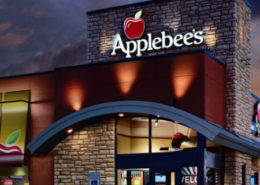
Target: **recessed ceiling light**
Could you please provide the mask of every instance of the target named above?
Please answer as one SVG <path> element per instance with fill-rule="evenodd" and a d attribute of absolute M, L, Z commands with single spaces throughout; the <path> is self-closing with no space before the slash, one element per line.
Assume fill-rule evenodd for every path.
<path fill-rule="evenodd" d="M 159 122 L 157 118 L 155 121 L 155 126 L 158 126 Z"/>
<path fill-rule="evenodd" d="M 73 131 L 73 129 L 68 129 L 67 132 L 69 134 L 71 134 Z"/>
<path fill-rule="evenodd" d="M 123 113 L 119 113 L 118 116 L 120 117 L 124 117 L 124 114 Z"/>

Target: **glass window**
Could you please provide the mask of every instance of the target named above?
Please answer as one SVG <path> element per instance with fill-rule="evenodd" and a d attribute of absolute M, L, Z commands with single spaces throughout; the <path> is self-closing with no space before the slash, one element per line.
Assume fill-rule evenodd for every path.
<path fill-rule="evenodd" d="M 206 141 L 206 145 L 207 151 L 212 152 L 218 154 L 222 153 L 221 152 L 221 145 L 218 144 L 211 141 L 207 139 Z"/>
<path fill-rule="evenodd" d="M 149 122 L 148 118 L 121 118 L 117 120 L 117 154 L 121 154 L 142 153 L 148 153 L 149 151 L 149 126 L 148 122 Z"/>
<path fill-rule="evenodd" d="M 117 172 L 117 184 L 120 185 L 149 185 L 149 169 L 118 169 Z"/>
<path fill-rule="evenodd" d="M 193 166 L 194 167 L 183 167 L 181 172 L 182 176 L 181 183 L 183 185 L 196 185 L 197 183 L 198 168 Z M 220 185 L 221 183 L 221 175 L 220 170 L 206 167 L 206 184 L 209 185 Z"/>
<path fill-rule="evenodd" d="M 220 185 L 221 183 L 221 173 L 219 169 L 216 169 L 207 167 L 206 170 L 206 181 L 207 185 Z"/>
<path fill-rule="evenodd" d="M 156 172 L 155 175 L 155 185 L 175 185 L 175 172 L 166 172 L 160 173 Z"/>
<path fill-rule="evenodd" d="M 197 170 L 198 172 L 197 167 L 183 167 L 181 173 L 182 174 L 181 183 L 183 185 L 196 185 L 197 183 L 197 173 L 198 175 Z"/>
<path fill-rule="evenodd" d="M 197 132 L 189 128 L 175 122 L 157 119 L 153 119 L 152 122 L 152 152 L 171 152 L 180 151 L 186 149 L 195 149 L 197 146 Z"/>

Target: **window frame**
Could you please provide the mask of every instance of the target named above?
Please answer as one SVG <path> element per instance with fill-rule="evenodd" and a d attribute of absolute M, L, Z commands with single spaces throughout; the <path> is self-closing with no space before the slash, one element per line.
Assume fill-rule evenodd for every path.
<path fill-rule="evenodd" d="M 128 117 L 118 118 L 117 116 L 115 119 L 115 150 L 116 148 L 115 153 L 115 155 L 127 155 L 144 154 L 149 154 L 162 153 L 160 152 L 153 152 L 152 149 L 152 138 L 153 140 L 152 133 L 152 120 L 155 119 L 161 120 L 165 120 L 167 119 L 162 119 L 150 116 L 149 117 L 145 116 L 138 116 L 140 117 L 144 117 L 148 118 L 148 152 L 144 153 L 134 153 L 122 154 L 118 154 L 117 145 L 118 147 L 117 142 L 117 129 L 118 119 L 121 119 L 135 117 L 137 116 L 130 116 Z M 163 152 L 166 153 L 172 153 L 181 152 L 179 151 L 173 152 L 169 151 L 170 152 Z M 198 143 L 198 138 L 199 133 L 196 131 L 197 132 L 197 136 L 196 137 Z M 187 126 L 180 124 L 182 123 L 177 123 L 175 124 L 179 124 L 186 127 Z M 198 147 L 198 144 L 197 143 L 196 151 Z M 187 128 L 189 128 L 188 126 Z"/>
<path fill-rule="evenodd" d="M 188 151 L 190 150 L 183 150 L 175 152 L 166 152 L 152 153 L 152 119 L 158 119 L 153 116 L 143 116 L 137 115 L 139 116 L 133 116 L 125 117 L 123 118 L 138 117 L 144 117 L 148 118 L 149 142 L 149 153 L 141 153 L 119 154 L 117 152 L 117 127 L 118 119 L 123 119 L 115 116 L 115 177 L 115 185 L 117 185 L 117 177 L 118 179 L 117 170 L 120 169 L 130 169 L 145 168 L 149 169 L 150 184 L 153 185 L 154 183 L 154 179 L 153 177 L 155 172 L 159 171 L 175 171 L 176 175 L 176 180 L 179 181 L 181 180 L 181 168 L 187 166 L 198 166 L 198 185 L 204 184 L 205 180 L 202 174 L 204 174 L 204 170 L 205 160 L 207 160 L 206 142 L 206 138 L 197 131 L 197 146 L 196 150 Z M 222 180 L 221 178 L 221 182 L 225 182 Z M 211 155 L 216 155 L 215 153 Z M 215 168 L 218 169 L 218 167 Z"/>

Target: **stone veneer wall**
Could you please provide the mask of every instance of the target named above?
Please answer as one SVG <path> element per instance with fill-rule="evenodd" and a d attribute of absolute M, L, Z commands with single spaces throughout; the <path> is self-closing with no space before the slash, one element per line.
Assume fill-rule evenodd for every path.
<path fill-rule="evenodd" d="M 225 185 L 242 185 L 242 165 L 246 165 L 246 185 L 252 184 L 251 183 L 251 173 L 252 161 L 251 156 L 230 150 L 225 153 Z"/>
<path fill-rule="evenodd" d="M 74 133 L 61 142 L 54 150 L 55 154 L 54 163 L 54 179 L 55 185 L 88 185 L 88 172 L 100 172 L 101 176 L 101 185 L 114 185 L 115 180 L 114 161 L 115 125 L 113 120 L 107 120 L 99 123 L 88 124 L 88 125 L 80 131 Z"/>
<path fill-rule="evenodd" d="M 250 29 L 251 11 L 245 4 L 244 0 L 235 0 L 235 7 L 234 11 L 235 15 L 235 20 L 234 24 L 235 28 L 235 41 L 234 45 L 235 47 L 233 53 L 225 60 L 226 64 L 226 119 L 227 129 L 232 132 L 242 135 L 246 137 L 251 137 L 250 130 L 250 124 L 252 117 L 252 104 L 250 100 L 251 92 L 251 80 L 250 75 L 251 71 L 250 46 Z M 226 159 L 225 168 L 225 184 L 233 184 L 237 185 L 242 184 L 242 165 L 245 164 L 246 166 L 246 184 L 250 184 L 251 171 L 252 163 L 252 157 L 248 155 L 232 151 L 227 151 L 225 154 Z"/>
<path fill-rule="evenodd" d="M 184 47 L 178 49 L 174 48 L 146 53 L 143 55 L 153 55 L 184 51 L 198 49 L 203 49 L 208 48 L 217 57 L 225 62 L 227 58 L 232 58 L 235 47 L 235 23 L 236 19 L 235 14 L 235 0 L 163 0 L 140 4 L 135 4 L 130 6 L 117 8 L 95 13 L 89 13 L 88 18 L 87 63 L 105 62 L 110 60 L 125 59 L 125 55 L 119 54 L 116 56 L 111 56 L 113 36 L 117 33 L 121 34 L 123 40 L 127 41 L 123 29 L 124 20 L 128 17 L 133 17 L 137 11 L 142 10 L 143 12 L 142 18 L 145 20 L 145 30 L 142 37 L 145 38 L 147 33 L 152 33 L 153 37 L 160 35 L 161 31 L 164 31 L 168 34 L 174 35 L 178 33 L 186 33 L 193 29 L 206 31 L 205 40 L 205 44 L 200 46 Z"/>

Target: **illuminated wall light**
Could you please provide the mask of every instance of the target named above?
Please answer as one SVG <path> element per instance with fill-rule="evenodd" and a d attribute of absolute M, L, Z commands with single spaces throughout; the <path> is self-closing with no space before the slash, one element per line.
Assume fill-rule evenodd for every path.
<path fill-rule="evenodd" d="M 69 134 L 71 134 L 73 131 L 73 129 L 68 129 L 67 132 Z"/>
<path fill-rule="evenodd" d="M 169 11 L 165 9 L 161 10 L 164 12 L 160 14 L 162 15 L 160 16 L 165 16 L 167 17 L 172 16 L 172 18 L 170 19 L 166 19 L 165 17 L 161 17 L 161 22 L 162 20 L 163 25 L 170 28 L 176 32 L 178 31 L 180 25 L 181 19 L 181 15 L 179 10 L 175 7 L 175 9 L 173 10 L 170 11 L 172 12 L 166 12 Z"/>
<path fill-rule="evenodd" d="M 175 92 L 176 98 L 180 99 L 181 98 L 186 94 L 194 79 L 194 76 L 183 76 L 179 77 L 174 77 L 173 81 Z"/>
<path fill-rule="evenodd" d="M 118 116 L 120 117 L 124 117 L 124 114 L 123 113 L 119 113 Z"/>
<path fill-rule="evenodd" d="M 174 18 L 175 19 L 168 22 L 164 22 L 164 26 L 168 27 L 175 31 L 176 33 L 178 31 L 180 24 L 180 18 L 181 20 L 180 16 L 178 16 Z M 166 18 L 165 20 L 167 20 Z"/>
<path fill-rule="evenodd" d="M 99 47 L 100 53 L 104 55 L 105 54 L 111 50 L 112 48 L 112 41 L 111 37 L 107 36 L 106 33 L 107 33 L 104 27 L 103 30 L 101 34 L 100 40 L 99 44 L 100 43 Z"/>
<path fill-rule="evenodd" d="M 140 70 L 140 65 L 141 64 L 132 62 L 128 62 L 126 63 L 122 63 L 116 64 L 114 69 L 115 71 L 116 78 L 118 83 L 118 86 L 120 90 L 123 95 L 127 95 L 130 91 L 134 84 L 136 80 Z"/>
<path fill-rule="evenodd" d="M 243 42 L 247 43 L 248 41 L 247 32 L 247 28 L 245 19 L 240 18 L 239 21 L 239 33 L 238 31 L 240 40 L 240 42 L 244 43 Z"/>
<path fill-rule="evenodd" d="M 204 27 L 205 37 L 204 35 L 205 40 L 205 44 L 206 43 L 208 47 L 215 47 L 217 42 L 218 37 L 217 34 L 217 30 L 216 25 L 215 27 L 213 23 L 209 23 Z"/>
<path fill-rule="evenodd" d="M 173 64 L 172 71 L 172 81 L 173 91 L 177 99 L 181 99 L 188 91 L 189 89 L 196 77 L 197 69 L 196 63 L 190 61 L 186 61 L 184 60 L 182 61 L 177 61 Z"/>
<path fill-rule="evenodd" d="M 84 88 L 80 85 L 82 84 L 76 83 L 75 82 L 70 84 L 71 85 L 69 86 L 73 88 L 70 88 L 65 92 L 67 93 L 67 100 L 69 104 L 72 108 L 74 111 L 78 111 L 82 108 L 83 102 L 85 98 L 85 93 L 86 95 Z"/>

